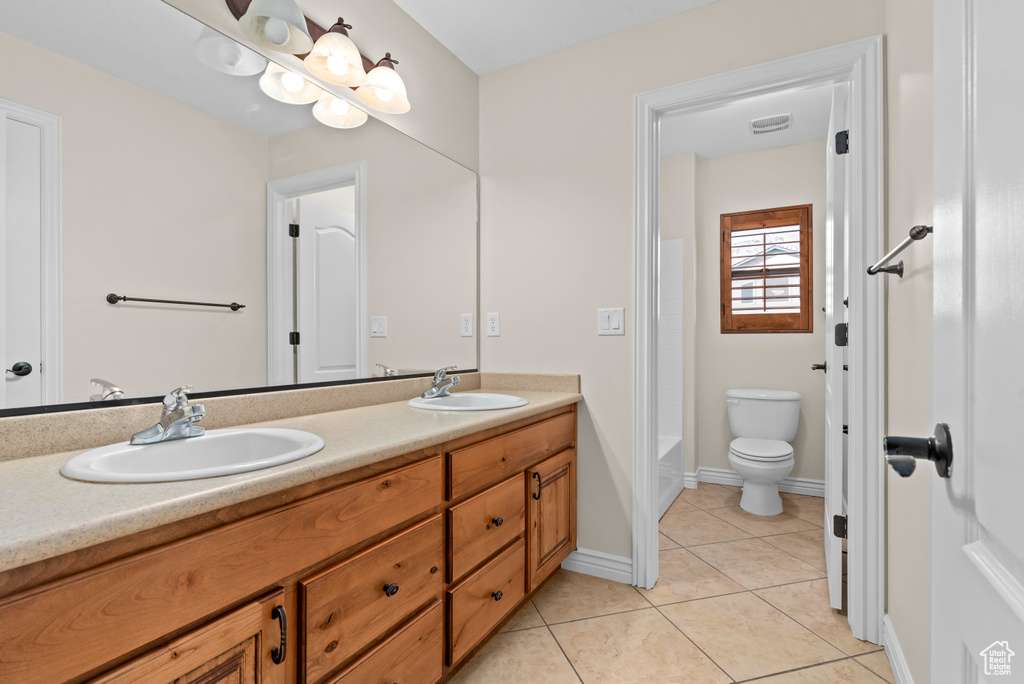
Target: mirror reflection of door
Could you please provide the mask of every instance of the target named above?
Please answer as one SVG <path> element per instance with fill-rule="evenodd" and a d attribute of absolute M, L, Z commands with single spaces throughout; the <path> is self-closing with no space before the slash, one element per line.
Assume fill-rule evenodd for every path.
<path fill-rule="evenodd" d="M 300 344 L 296 346 L 296 380 L 300 383 L 346 380 L 361 377 L 358 365 L 358 330 L 360 291 L 355 214 L 355 187 L 348 186 L 297 198 L 295 211 L 300 229 L 296 245 L 296 328 L 300 333 Z"/>

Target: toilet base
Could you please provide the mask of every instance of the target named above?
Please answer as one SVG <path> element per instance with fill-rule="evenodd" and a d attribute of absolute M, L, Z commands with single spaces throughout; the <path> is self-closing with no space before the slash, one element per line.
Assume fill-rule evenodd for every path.
<path fill-rule="evenodd" d="M 773 516 L 783 513 L 783 504 L 778 489 L 778 483 L 761 483 L 745 481 L 743 486 L 740 507 L 750 513 L 762 516 Z"/>

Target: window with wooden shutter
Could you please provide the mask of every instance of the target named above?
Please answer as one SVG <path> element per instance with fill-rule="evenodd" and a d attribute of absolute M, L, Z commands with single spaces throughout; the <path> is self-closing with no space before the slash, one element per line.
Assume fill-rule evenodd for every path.
<path fill-rule="evenodd" d="M 726 214 L 721 214 L 721 332 L 726 333 L 813 332 L 812 301 L 812 205 L 796 206 Z"/>

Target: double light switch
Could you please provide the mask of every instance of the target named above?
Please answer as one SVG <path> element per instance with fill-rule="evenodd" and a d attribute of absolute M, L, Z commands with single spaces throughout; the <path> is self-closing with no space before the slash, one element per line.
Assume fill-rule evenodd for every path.
<path fill-rule="evenodd" d="M 612 308 L 610 309 L 598 309 L 598 335 L 625 335 L 624 320 L 624 308 Z"/>

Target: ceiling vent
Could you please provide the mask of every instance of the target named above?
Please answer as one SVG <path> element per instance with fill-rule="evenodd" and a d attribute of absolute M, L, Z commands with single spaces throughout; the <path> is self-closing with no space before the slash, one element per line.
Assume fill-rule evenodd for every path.
<path fill-rule="evenodd" d="M 755 119 L 750 121 L 750 130 L 753 135 L 757 135 L 776 132 L 790 128 L 791 114 L 783 114 Z"/>

